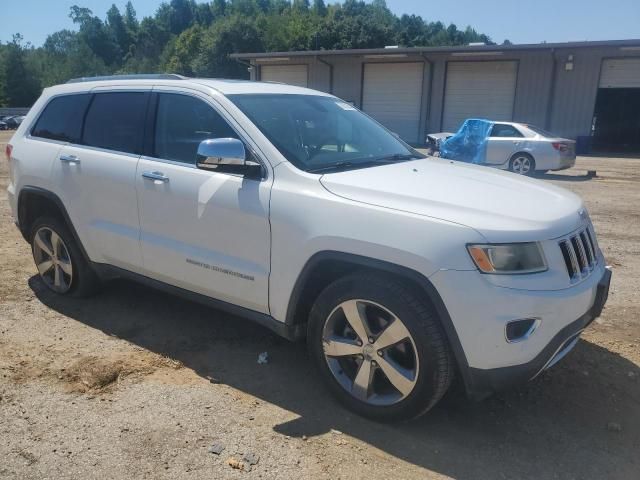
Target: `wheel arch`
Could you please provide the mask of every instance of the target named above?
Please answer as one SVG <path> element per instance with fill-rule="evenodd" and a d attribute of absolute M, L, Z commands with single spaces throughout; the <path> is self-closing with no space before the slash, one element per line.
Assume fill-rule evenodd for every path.
<path fill-rule="evenodd" d="M 306 322 L 314 300 L 320 292 L 330 283 L 341 276 L 354 271 L 363 270 L 378 272 L 393 276 L 414 290 L 418 295 L 425 296 L 437 314 L 455 358 L 460 373 L 466 386 L 467 380 L 468 362 L 451 318 L 445 305 L 437 290 L 426 276 L 410 268 L 374 258 L 336 251 L 323 251 L 315 254 L 308 260 L 298 277 L 294 286 L 288 305 L 285 323 L 303 335 L 307 330 L 302 327 Z"/>
<path fill-rule="evenodd" d="M 19 228 L 23 238 L 28 242 L 32 241 L 29 237 L 31 228 L 34 222 L 38 217 L 46 215 L 55 216 L 64 222 L 69 229 L 85 260 L 89 262 L 89 258 L 61 199 L 54 193 L 50 191 L 39 187 L 31 186 L 24 186 L 20 191 L 17 204 L 18 222 Z"/>

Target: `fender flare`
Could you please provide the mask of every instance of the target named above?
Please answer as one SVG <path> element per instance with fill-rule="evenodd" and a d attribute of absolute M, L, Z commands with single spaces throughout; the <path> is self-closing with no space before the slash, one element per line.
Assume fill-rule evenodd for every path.
<path fill-rule="evenodd" d="M 446 307 L 440 295 L 429 279 L 413 269 L 370 257 L 335 251 L 322 251 L 315 254 L 308 260 L 298 276 L 288 304 L 285 323 L 293 329 L 296 322 L 296 310 L 305 286 L 320 263 L 328 260 L 351 264 L 357 267 L 368 268 L 390 273 L 410 281 L 419 286 L 435 309 L 448 340 L 463 379 L 465 385 L 469 385 L 469 365 L 452 320 Z"/>
<path fill-rule="evenodd" d="M 81 241 L 66 209 L 61 199 L 54 193 L 48 190 L 38 187 L 28 185 L 21 188 L 18 197 L 17 207 L 18 219 L 18 225 L 23 238 L 30 243 L 29 233 L 23 220 L 27 215 L 25 198 L 27 194 L 31 194 L 43 197 L 52 202 L 60 212 L 63 218 L 82 254 L 85 260 L 90 264 L 92 264 Z"/>

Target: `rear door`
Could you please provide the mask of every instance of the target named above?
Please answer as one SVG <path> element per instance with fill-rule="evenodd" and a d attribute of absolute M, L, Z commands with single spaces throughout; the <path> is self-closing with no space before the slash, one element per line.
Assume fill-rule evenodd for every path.
<path fill-rule="evenodd" d="M 148 276 L 172 285 L 264 313 L 268 312 L 268 280 L 270 268 L 270 244 L 269 203 L 271 179 L 251 179 L 235 174 L 202 170 L 196 167 L 196 151 L 200 142 L 209 138 L 240 138 L 250 148 L 245 138 L 241 138 L 237 125 L 231 126 L 225 112 L 208 97 L 189 91 L 153 89 L 152 102 L 150 147 L 139 163 L 136 178 L 141 230 L 141 245 L 145 271 Z"/>
<path fill-rule="evenodd" d="M 524 140 L 524 135 L 511 125 L 496 123 L 493 126 L 488 139 L 486 161 L 487 164 L 499 165 L 506 164 L 514 153 L 516 153 L 521 147 Z"/>
<path fill-rule="evenodd" d="M 55 184 L 61 188 L 59 193 L 89 256 L 95 262 L 106 263 L 137 272 L 142 265 L 139 241 L 139 227 L 135 180 L 136 166 L 142 151 L 144 132 L 144 118 L 150 90 L 151 89 L 92 91 L 79 140 L 64 146 L 59 152 L 54 164 Z"/>

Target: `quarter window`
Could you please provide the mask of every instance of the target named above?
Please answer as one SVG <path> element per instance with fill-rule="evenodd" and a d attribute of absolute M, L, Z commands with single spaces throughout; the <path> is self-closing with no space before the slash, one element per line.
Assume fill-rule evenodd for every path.
<path fill-rule="evenodd" d="M 122 152 L 140 154 L 142 145 L 144 128 L 144 118 L 146 106 L 147 94 L 143 92 L 112 92 L 95 94 L 88 111 L 86 117 L 82 139 L 82 144 Z"/>
<path fill-rule="evenodd" d="M 38 120 L 31 133 L 32 136 L 37 137 L 68 142 L 79 144 L 83 117 L 91 96 L 88 94 L 76 94 L 57 97 L 51 100 L 45 108 Z"/>
<path fill-rule="evenodd" d="M 219 138 L 239 138 L 228 124 L 211 106 L 196 98 L 186 95 L 161 93 L 158 97 L 158 102 L 154 138 L 153 157 L 194 164 L 199 143 L 206 139 Z"/>
<path fill-rule="evenodd" d="M 523 135 L 514 127 L 510 125 L 502 124 L 494 124 L 490 137 L 523 137 Z"/>

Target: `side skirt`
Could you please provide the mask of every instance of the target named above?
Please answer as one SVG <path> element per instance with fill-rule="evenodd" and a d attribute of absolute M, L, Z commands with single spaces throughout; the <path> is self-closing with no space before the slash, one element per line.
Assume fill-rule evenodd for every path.
<path fill-rule="evenodd" d="M 242 307 L 184 289 L 138 274 L 111 265 L 91 262 L 91 266 L 101 279 L 106 281 L 119 278 L 124 278 L 183 298 L 240 317 L 245 318 L 265 327 L 280 336 L 292 341 L 301 340 L 305 335 L 304 329 L 297 325 L 289 325 L 276 319 L 269 315 Z"/>

